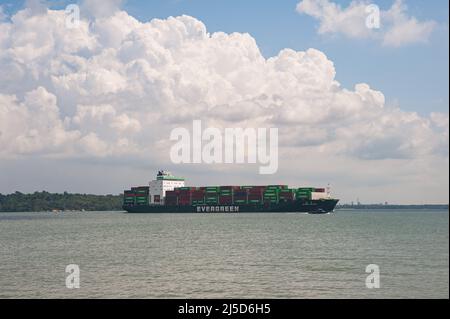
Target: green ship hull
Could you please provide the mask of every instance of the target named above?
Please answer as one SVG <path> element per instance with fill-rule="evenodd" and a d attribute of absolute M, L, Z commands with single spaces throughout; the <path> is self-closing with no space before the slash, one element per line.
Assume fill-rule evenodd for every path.
<path fill-rule="evenodd" d="M 333 212 L 335 207 L 338 203 L 338 199 L 322 199 L 318 200 L 298 200 L 287 202 L 260 204 L 243 204 L 221 205 L 153 205 L 124 205 L 123 209 L 129 213 L 274 213 L 295 212 L 300 213 L 323 214 Z"/>

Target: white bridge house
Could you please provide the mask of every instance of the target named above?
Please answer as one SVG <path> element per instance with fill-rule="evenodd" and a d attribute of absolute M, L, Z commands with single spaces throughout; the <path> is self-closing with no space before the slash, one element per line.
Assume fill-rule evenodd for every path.
<path fill-rule="evenodd" d="M 173 176 L 170 172 L 166 171 L 159 171 L 155 180 L 149 182 L 149 203 L 157 205 L 163 205 L 166 191 L 171 191 L 178 187 L 185 187 L 185 179 L 183 178 Z"/>

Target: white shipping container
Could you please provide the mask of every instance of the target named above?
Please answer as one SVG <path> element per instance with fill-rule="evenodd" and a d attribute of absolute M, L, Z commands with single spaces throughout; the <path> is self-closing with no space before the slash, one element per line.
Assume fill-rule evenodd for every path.
<path fill-rule="evenodd" d="M 324 199 L 328 198 L 328 197 L 327 193 L 321 192 L 312 192 L 311 195 L 311 199 L 314 200 Z"/>

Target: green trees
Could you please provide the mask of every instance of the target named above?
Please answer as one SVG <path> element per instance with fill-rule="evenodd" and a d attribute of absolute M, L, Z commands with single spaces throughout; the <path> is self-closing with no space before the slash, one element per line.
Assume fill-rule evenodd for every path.
<path fill-rule="evenodd" d="M 121 210 L 122 203 L 123 199 L 123 195 L 101 195 L 79 194 L 70 194 L 66 192 L 60 194 L 43 191 L 30 194 L 24 194 L 20 192 L 4 195 L 0 193 L 0 212 L 15 212 L 40 211 L 63 210 L 75 210 L 98 211 Z"/>

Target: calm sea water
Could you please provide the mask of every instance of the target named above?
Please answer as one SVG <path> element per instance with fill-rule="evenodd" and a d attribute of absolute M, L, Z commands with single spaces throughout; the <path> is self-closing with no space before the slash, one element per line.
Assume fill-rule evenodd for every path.
<path fill-rule="evenodd" d="M 271 298 L 449 298 L 449 211 L 429 211 L 341 211 L 328 215 L 280 214 L 157 214 L 133 215 L 115 212 L 25 213 L 0 213 L 0 298 L 9 298 L 248 298 L 252 297 Z M 365 284 L 366 276 L 365 269 L 368 264 L 377 264 L 380 269 L 380 289 L 368 289 Z M 80 289 L 68 289 L 65 285 L 67 264 L 77 264 L 80 268 Z"/>

